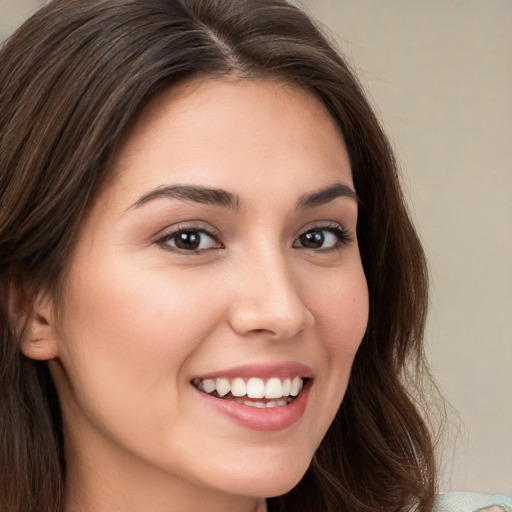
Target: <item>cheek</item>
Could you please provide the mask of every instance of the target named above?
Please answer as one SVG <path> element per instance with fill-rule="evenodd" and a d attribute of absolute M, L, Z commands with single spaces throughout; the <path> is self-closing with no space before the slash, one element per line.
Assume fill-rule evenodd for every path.
<path fill-rule="evenodd" d="M 120 445 L 154 461 L 161 460 L 164 445 L 171 451 L 178 450 L 172 439 L 187 439 L 188 431 L 180 426 L 190 414 L 187 398 L 189 385 L 187 369 L 204 342 L 215 330 L 222 316 L 223 305 L 215 281 L 199 275 L 193 278 L 190 272 L 171 272 L 166 266 L 124 264 L 116 257 L 117 266 L 104 257 L 101 267 L 85 266 L 76 272 L 66 291 L 66 303 L 61 315 L 63 322 L 59 328 L 60 366 L 53 372 L 60 398 L 65 422 L 70 430 L 80 432 L 80 438 L 96 439 L 96 433 L 100 433 L 102 439 L 116 438 Z"/>
<path fill-rule="evenodd" d="M 322 279 L 322 287 L 316 287 L 320 292 L 310 302 L 316 322 L 315 345 L 314 349 L 323 363 L 315 379 L 318 385 L 312 405 L 315 410 L 313 415 L 321 436 L 315 440 L 319 443 L 332 421 L 343 399 L 349 381 L 353 360 L 362 340 L 367 326 L 369 306 L 367 283 L 361 266 L 356 264 L 350 271 L 335 272 L 331 279 Z M 316 285 L 320 284 L 317 278 Z"/>
<path fill-rule="evenodd" d="M 314 301 L 314 315 L 317 321 L 318 334 L 324 342 L 325 348 L 335 359 L 331 362 L 345 365 L 351 362 L 360 344 L 366 330 L 369 311 L 369 301 L 367 285 L 363 270 L 359 265 L 343 274 L 342 278 L 329 280 L 323 287 L 322 292 Z"/>
<path fill-rule="evenodd" d="M 366 280 L 362 268 L 356 267 L 353 271 L 346 273 L 342 281 L 332 285 L 318 302 L 318 308 L 323 312 L 318 314 L 320 335 L 324 341 L 325 359 L 329 367 L 326 373 L 332 377 L 327 385 L 337 406 L 341 403 L 349 380 L 352 364 L 356 353 L 360 345 L 366 330 L 369 311 L 369 300 Z"/>
<path fill-rule="evenodd" d="M 137 394 L 150 393 L 158 389 L 161 376 L 165 375 L 167 385 L 180 385 L 179 371 L 209 334 L 213 331 L 220 316 L 221 301 L 215 300 L 215 283 L 182 273 L 173 273 L 165 267 L 124 264 L 119 258 L 115 258 L 116 266 L 105 257 L 101 267 L 85 267 L 74 272 L 75 278 L 67 289 L 65 309 L 62 315 L 64 322 L 60 331 L 61 360 L 75 389 L 81 392 L 93 386 L 128 388 L 132 386 L 137 388 Z M 207 308 L 202 297 L 209 297 L 210 301 Z M 120 391 L 118 399 L 124 397 Z"/>

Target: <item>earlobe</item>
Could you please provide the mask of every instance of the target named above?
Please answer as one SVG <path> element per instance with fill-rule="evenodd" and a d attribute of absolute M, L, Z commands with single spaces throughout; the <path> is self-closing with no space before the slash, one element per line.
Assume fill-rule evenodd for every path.
<path fill-rule="evenodd" d="M 58 357 L 58 352 L 53 307 L 53 302 L 45 293 L 34 291 L 25 278 L 11 274 L 4 286 L 3 294 L 6 299 L 6 307 L 10 325 L 18 341 L 20 349 L 26 357 L 36 360 L 49 360 Z"/>
<path fill-rule="evenodd" d="M 51 311 L 48 315 L 46 311 L 41 311 L 44 307 L 34 305 L 34 308 L 28 317 L 26 327 L 20 339 L 20 348 L 26 357 L 36 360 L 50 360 L 58 357 L 58 350 L 54 327 L 51 318 Z"/>

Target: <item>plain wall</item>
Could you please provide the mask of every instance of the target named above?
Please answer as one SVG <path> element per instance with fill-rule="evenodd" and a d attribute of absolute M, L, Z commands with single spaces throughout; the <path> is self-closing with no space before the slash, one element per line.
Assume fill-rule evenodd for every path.
<path fill-rule="evenodd" d="M 466 490 L 512 494 L 512 98 L 512 0 L 296 0 L 325 25 L 355 68 L 369 93 L 396 148 L 405 173 L 404 184 L 409 196 L 413 214 L 430 262 L 431 278 L 431 306 L 427 334 L 428 353 L 439 384 L 463 422 L 457 445 L 445 448 L 447 466 L 442 485 L 442 490 Z M 0 40 L 5 37 L 42 2 L 34 0 L 0 0 Z"/>

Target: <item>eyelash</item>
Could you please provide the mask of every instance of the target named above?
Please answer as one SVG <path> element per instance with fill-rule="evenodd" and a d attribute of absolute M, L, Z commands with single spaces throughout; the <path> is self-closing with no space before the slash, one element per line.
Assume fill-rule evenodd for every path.
<path fill-rule="evenodd" d="M 297 241 L 301 237 L 309 233 L 318 232 L 328 232 L 336 237 L 336 242 L 333 247 L 325 248 L 311 249 L 318 253 L 327 253 L 341 250 L 353 241 L 353 236 L 348 230 L 336 223 L 329 223 L 309 227 L 301 232 L 297 238 Z M 298 248 L 308 249 L 307 247 L 299 246 Z"/>
<path fill-rule="evenodd" d="M 156 243 L 162 246 L 167 250 L 173 251 L 185 255 L 197 255 L 213 249 L 225 249 L 224 245 L 221 243 L 217 234 L 206 228 L 189 225 L 180 226 L 156 241 Z M 318 225 L 309 227 L 301 232 L 293 243 L 292 247 L 300 249 L 312 250 L 318 253 L 328 253 L 342 250 L 343 247 L 348 245 L 353 241 L 353 237 L 350 232 L 336 223 L 330 223 L 328 224 Z M 186 233 L 191 234 L 198 233 L 209 237 L 219 246 L 200 249 L 184 249 L 177 247 L 170 246 L 168 242 Z M 309 248 L 302 245 L 295 245 L 298 240 L 305 235 L 316 232 L 318 233 L 327 232 L 337 237 L 336 243 L 331 247 L 325 248 Z"/>
<path fill-rule="evenodd" d="M 224 245 L 221 243 L 217 234 L 208 229 L 201 227 L 190 225 L 183 226 L 179 226 L 171 232 L 165 235 L 155 242 L 168 250 L 180 253 L 186 255 L 196 255 L 212 249 L 223 249 Z M 193 249 L 189 250 L 171 246 L 167 243 L 179 236 L 188 233 L 198 233 L 202 235 L 207 235 L 219 246 L 205 249 Z"/>

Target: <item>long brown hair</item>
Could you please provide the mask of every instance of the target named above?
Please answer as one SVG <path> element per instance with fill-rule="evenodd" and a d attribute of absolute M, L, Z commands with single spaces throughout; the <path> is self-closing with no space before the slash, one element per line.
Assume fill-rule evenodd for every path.
<path fill-rule="evenodd" d="M 108 174 L 109 162 L 128 122 L 157 92 L 193 75 L 281 78 L 318 96 L 341 128 L 350 157 L 355 187 L 361 202 L 357 229 L 361 255 L 370 293 L 370 317 L 367 331 L 354 363 L 348 390 L 336 417 L 302 481 L 286 495 L 269 499 L 269 511 L 306 512 L 431 510 L 435 489 L 435 466 L 431 434 L 418 410 L 418 395 L 409 382 L 424 371 L 422 339 L 427 301 L 427 276 L 424 255 L 403 201 L 391 148 L 349 67 L 305 14 L 284 0 L 56 0 L 45 6 L 12 36 L 0 52 L 0 268 L 0 329 L 0 510 L 22 512 L 62 512 L 65 475 L 62 428 L 57 398 L 46 364 L 25 358 L 19 349 L 19 335 L 8 321 L 5 304 L 6 286 L 18 278 L 28 280 L 34 288 L 55 295 L 83 214 Z"/>

